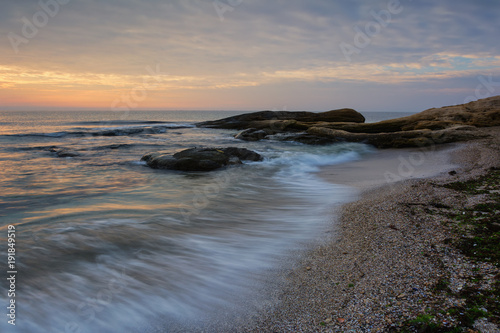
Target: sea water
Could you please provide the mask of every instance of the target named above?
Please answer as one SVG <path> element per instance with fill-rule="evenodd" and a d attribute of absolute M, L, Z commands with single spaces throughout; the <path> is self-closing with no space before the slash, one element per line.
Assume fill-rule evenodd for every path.
<path fill-rule="evenodd" d="M 292 251 L 304 249 L 329 228 L 334 207 L 351 200 L 355 191 L 345 186 L 326 183 L 314 175 L 318 167 L 360 159 L 374 150 L 367 145 L 347 143 L 318 146 L 276 141 L 245 142 L 234 139 L 232 130 L 197 128 L 194 124 L 199 121 L 218 119 L 240 113 L 225 111 L 205 111 L 57 112 L 0 112 L 0 246 L 4 254 L 0 301 L 2 311 L 0 332 L 134 332 L 169 331 L 169 326 L 182 327 L 183 323 L 202 322 L 220 312 L 252 311 L 245 303 L 265 280 L 272 268 L 281 265 Z M 176 152 L 184 148 L 237 146 L 255 150 L 264 156 L 264 161 L 208 172 L 185 172 L 149 169 L 140 159 L 142 155 L 152 151 Z M 7 261 L 7 226 L 14 226 L 16 231 L 16 255 L 15 326 L 8 323 L 9 287 Z M 372 114 L 371 121 L 392 118 L 395 114 Z"/>

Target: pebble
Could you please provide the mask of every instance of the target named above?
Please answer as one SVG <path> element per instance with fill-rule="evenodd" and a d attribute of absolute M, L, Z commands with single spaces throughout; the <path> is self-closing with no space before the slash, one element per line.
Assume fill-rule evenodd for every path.
<path fill-rule="evenodd" d="M 443 216 L 436 214 L 427 214 L 423 208 L 436 209 L 431 204 L 437 202 L 450 207 L 464 207 L 468 198 L 449 189 L 434 184 L 450 182 L 451 178 L 446 172 L 430 180 L 409 180 L 390 186 L 367 191 L 359 201 L 341 206 L 340 217 L 333 227 L 328 244 L 322 244 L 321 249 L 308 251 L 303 259 L 309 264 L 305 270 L 298 270 L 289 283 L 283 284 L 278 305 L 274 310 L 265 313 L 242 332 L 386 332 L 390 327 L 397 328 L 400 323 L 432 309 L 440 310 L 462 305 L 464 301 L 432 290 L 440 277 L 450 278 L 458 288 L 475 266 L 444 240 L 454 237 L 443 225 Z M 460 165 L 452 181 L 462 181 L 482 174 L 488 167 L 500 165 L 500 131 L 497 127 L 483 129 L 495 138 L 460 144 L 453 152 L 452 162 Z M 478 269 L 490 269 L 493 276 L 500 272 L 497 268 L 484 265 Z M 388 232 L 387 223 L 398 227 L 398 232 Z M 323 319 L 324 309 L 328 309 L 334 317 Z M 314 277 L 307 273 L 312 267 L 316 267 Z M 331 325 L 323 328 L 317 324 L 322 321 Z M 440 318 L 450 324 L 453 317 Z M 338 288 L 332 281 L 338 282 Z M 345 287 L 352 283 L 353 287 Z"/>

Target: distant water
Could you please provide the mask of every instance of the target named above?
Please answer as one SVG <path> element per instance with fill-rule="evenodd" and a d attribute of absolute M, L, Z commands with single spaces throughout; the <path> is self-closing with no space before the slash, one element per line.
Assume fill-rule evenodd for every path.
<path fill-rule="evenodd" d="M 139 111 L 120 113 L 104 112 L 0 112 L 0 237 L 2 253 L 6 253 L 7 225 L 15 225 L 17 257 L 16 326 L 8 325 L 5 314 L 0 322 L 0 332 L 152 332 L 159 325 L 167 331 L 170 322 L 186 322 L 210 316 L 219 308 L 239 308 L 236 295 L 250 295 L 267 270 L 277 266 L 291 250 L 303 248 L 320 235 L 331 222 L 329 215 L 334 207 L 352 198 L 353 190 L 344 186 L 325 183 L 313 173 L 321 166 L 355 160 L 372 151 L 367 145 L 349 143 L 324 146 L 309 146 L 297 143 L 272 141 L 242 142 L 232 138 L 235 131 L 195 128 L 194 122 L 216 119 L 241 113 L 225 111 Z M 265 160 L 209 173 L 152 170 L 139 160 L 146 152 L 162 150 L 172 152 L 195 146 L 239 146 L 255 150 L 265 156 Z M 365 113 L 368 122 L 408 115 L 391 113 Z M 8 305 L 6 279 L 2 277 L 0 301 L 4 314 Z"/>

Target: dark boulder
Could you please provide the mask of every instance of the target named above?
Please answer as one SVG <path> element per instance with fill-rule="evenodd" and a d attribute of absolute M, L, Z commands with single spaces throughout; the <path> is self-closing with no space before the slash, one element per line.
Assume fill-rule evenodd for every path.
<path fill-rule="evenodd" d="M 261 155 L 245 148 L 229 147 L 225 148 L 195 148 L 187 149 L 172 155 L 160 152 L 154 152 L 144 155 L 141 159 L 147 163 L 151 168 L 187 171 L 209 171 L 230 165 L 241 164 L 243 160 L 256 161 L 260 161 L 263 159 Z"/>

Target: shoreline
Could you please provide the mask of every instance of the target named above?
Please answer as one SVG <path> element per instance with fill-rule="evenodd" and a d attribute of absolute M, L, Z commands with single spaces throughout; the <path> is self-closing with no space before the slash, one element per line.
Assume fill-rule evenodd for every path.
<path fill-rule="evenodd" d="M 363 193 L 367 191 L 386 186 L 392 186 L 402 181 L 417 179 L 424 179 L 431 178 L 460 167 L 456 162 L 452 161 L 451 155 L 460 148 L 460 144 L 444 144 L 438 146 L 415 148 L 391 149 L 378 150 L 370 154 L 366 155 L 360 160 L 323 167 L 317 175 L 324 180 L 331 183 L 345 185 L 359 189 Z"/>
<path fill-rule="evenodd" d="M 415 169 L 399 176 L 407 176 L 392 184 L 382 186 L 388 179 L 372 176 L 380 171 L 380 166 L 388 167 L 380 157 L 366 178 L 357 179 L 353 177 L 364 164 L 377 161 L 376 156 L 357 162 L 323 168 L 319 174 L 326 180 L 358 187 L 361 191 L 360 199 L 341 206 L 337 222 L 332 224 L 332 237 L 304 255 L 295 267 L 282 273 L 285 281 L 276 297 L 279 301 L 274 309 L 263 314 L 241 331 L 250 332 L 380 332 L 391 331 L 396 332 L 404 322 L 425 314 L 432 307 L 460 307 L 464 301 L 455 297 L 434 294 L 435 288 L 444 276 L 450 277 L 450 289 L 459 292 L 477 267 L 456 249 L 444 243 L 454 236 L 448 228 L 442 226 L 442 218 L 429 213 L 434 206 L 461 207 L 468 204 L 471 198 L 453 193 L 448 189 L 434 185 L 467 180 L 486 174 L 490 167 L 500 167 L 500 127 L 480 129 L 492 137 L 445 146 L 437 146 L 436 153 L 427 154 L 427 163 L 414 163 Z M 382 156 L 396 157 L 403 156 L 408 162 L 411 150 L 381 151 Z M 483 325 L 482 332 L 495 332 L 495 328 L 483 320 L 476 325 Z M 443 325 L 453 325 L 453 319 L 443 317 Z M 482 268 L 488 272 L 496 270 L 490 264 Z"/>

